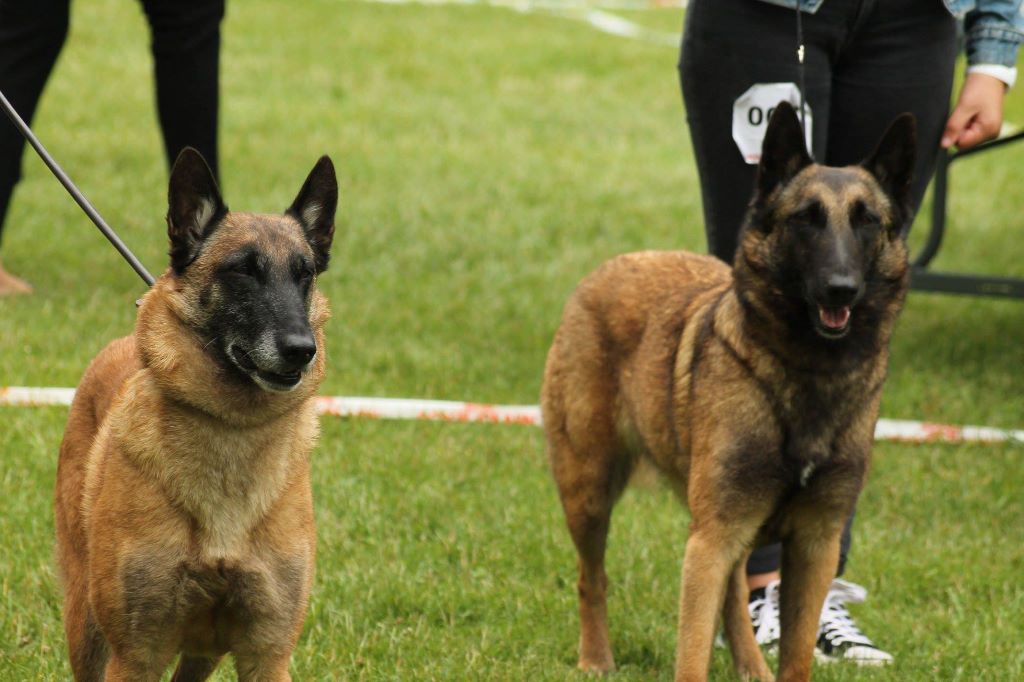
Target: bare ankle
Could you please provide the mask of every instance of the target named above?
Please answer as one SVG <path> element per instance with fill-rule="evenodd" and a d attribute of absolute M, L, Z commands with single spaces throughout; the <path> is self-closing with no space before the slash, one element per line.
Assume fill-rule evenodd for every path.
<path fill-rule="evenodd" d="M 777 571 L 767 573 L 749 574 L 747 576 L 748 591 L 752 591 L 756 589 L 765 587 L 770 583 L 780 579 L 780 573 Z"/>

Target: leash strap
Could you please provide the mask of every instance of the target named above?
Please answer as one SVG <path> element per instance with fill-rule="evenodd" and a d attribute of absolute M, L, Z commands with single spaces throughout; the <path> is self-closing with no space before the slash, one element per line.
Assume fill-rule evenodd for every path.
<path fill-rule="evenodd" d="M 802 25 L 802 12 L 800 0 L 796 0 L 795 7 L 796 12 L 797 54 L 800 97 L 800 105 L 799 118 L 802 132 L 806 139 L 805 107 L 806 109 L 805 96 L 806 87 L 805 82 L 805 46 Z M 809 153 L 813 159 L 813 149 L 808 149 Z"/>
<path fill-rule="evenodd" d="M 28 126 L 0 90 L 0 105 L 14 124 L 54 175 L 97 227 L 148 286 L 152 285 L 155 280 L 142 264 L 109 226 L 54 159 L 50 155 Z"/>

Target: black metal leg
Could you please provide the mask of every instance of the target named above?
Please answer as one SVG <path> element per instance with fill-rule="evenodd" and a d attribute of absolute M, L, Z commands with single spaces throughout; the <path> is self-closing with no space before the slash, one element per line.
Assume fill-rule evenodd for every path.
<path fill-rule="evenodd" d="M 973 295 L 1018 298 L 1024 298 L 1024 279 L 981 275 L 929 271 L 927 266 L 937 254 L 942 244 L 946 226 L 948 185 L 948 170 L 953 161 L 1024 139 L 1024 131 L 974 148 L 953 154 L 939 153 L 934 180 L 931 228 L 924 246 L 913 261 L 911 272 L 911 286 L 913 290 Z"/>

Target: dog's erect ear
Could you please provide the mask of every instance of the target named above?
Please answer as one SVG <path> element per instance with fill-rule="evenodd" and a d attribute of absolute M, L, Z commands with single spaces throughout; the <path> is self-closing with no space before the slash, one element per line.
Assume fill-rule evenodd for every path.
<path fill-rule="evenodd" d="M 911 113 L 904 113 L 895 119 L 883 135 L 877 147 L 870 157 L 861 164 L 873 175 L 886 193 L 890 196 L 899 213 L 894 221 L 896 227 L 902 230 L 903 224 L 909 217 L 910 191 L 916 157 L 916 119 Z"/>
<path fill-rule="evenodd" d="M 780 101 L 770 118 L 762 145 L 762 153 L 757 173 L 757 196 L 759 200 L 766 199 L 775 188 L 789 181 L 801 170 L 813 162 L 807 150 L 803 132 L 795 110 L 789 102 Z"/>
<path fill-rule="evenodd" d="M 175 273 L 180 275 L 195 258 L 202 242 L 210 234 L 210 228 L 216 225 L 226 214 L 228 209 L 223 202 L 213 174 L 201 154 L 191 147 L 186 147 L 180 153 L 172 168 L 169 184 L 167 218 L 171 265 Z"/>
<path fill-rule="evenodd" d="M 316 272 L 320 273 L 327 269 L 334 230 L 334 224 L 338 198 L 338 185 L 334 167 L 330 158 L 325 155 L 320 158 L 312 170 L 286 214 L 296 219 L 301 225 L 314 252 Z"/>

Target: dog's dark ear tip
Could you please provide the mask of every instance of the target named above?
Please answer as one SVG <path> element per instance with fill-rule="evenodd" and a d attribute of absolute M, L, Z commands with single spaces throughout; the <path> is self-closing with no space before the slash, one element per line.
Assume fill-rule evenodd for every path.
<path fill-rule="evenodd" d="M 203 158 L 201 153 L 194 147 L 188 145 L 183 147 L 179 153 L 177 158 L 181 158 L 196 157 Z"/>
<path fill-rule="evenodd" d="M 188 166 L 195 167 L 199 164 L 207 165 L 204 157 L 198 150 L 190 146 L 185 146 L 178 154 L 172 167 L 172 174 L 174 168 L 184 167 Z"/>
<path fill-rule="evenodd" d="M 332 160 L 330 156 L 326 154 L 319 156 L 309 175 L 317 175 L 323 173 L 328 173 L 333 175 L 335 168 Z"/>
<path fill-rule="evenodd" d="M 777 127 L 784 124 L 795 125 L 800 128 L 799 116 L 795 107 L 788 101 L 784 100 L 780 100 L 774 109 L 768 123 L 769 127 Z"/>
<path fill-rule="evenodd" d="M 891 124 L 894 129 L 904 129 L 909 135 L 916 135 L 917 122 L 916 117 L 913 113 L 908 112 L 904 112 L 894 119 L 893 123 Z"/>
<path fill-rule="evenodd" d="M 337 182 L 335 167 L 331 158 L 327 155 L 323 155 L 318 160 L 312 172 L 320 176 L 321 180 L 332 184 L 336 186 Z"/>
<path fill-rule="evenodd" d="M 787 100 L 780 100 L 776 106 L 774 110 L 773 115 L 784 115 L 788 113 L 796 113 L 795 107 Z"/>

